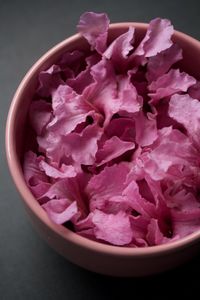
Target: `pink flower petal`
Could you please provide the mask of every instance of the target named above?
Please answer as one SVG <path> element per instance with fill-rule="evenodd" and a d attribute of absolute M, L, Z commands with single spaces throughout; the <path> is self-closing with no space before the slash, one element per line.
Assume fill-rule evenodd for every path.
<path fill-rule="evenodd" d="M 124 197 L 128 199 L 129 199 L 130 204 L 131 208 L 135 210 L 138 213 L 146 217 L 151 217 L 155 216 L 155 205 L 143 198 L 140 194 L 138 184 L 133 180 L 131 180 L 131 182 L 129 178 L 129 182 L 124 190 L 123 189 L 122 196 Z"/>
<path fill-rule="evenodd" d="M 93 82 L 93 78 L 91 75 L 91 67 L 99 62 L 99 61 L 101 57 L 97 54 L 96 53 L 90 56 L 85 59 L 87 64 L 86 68 L 82 71 L 75 77 L 74 78 L 70 78 L 67 80 L 66 81 L 67 85 L 68 85 L 73 88 L 73 90 L 77 93 L 81 95 L 85 88 Z"/>
<path fill-rule="evenodd" d="M 65 85 L 61 85 L 53 92 L 52 103 L 53 111 L 55 116 L 52 121 L 48 124 L 48 129 L 57 134 L 61 135 L 66 135 L 75 129 L 77 125 L 86 120 L 86 118 L 90 113 L 91 108 L 82 100 L 80 95 L 76 94 L 71 87 Z"/>
<path fill-rule="evenodd" d="M 158 221 L 155 219 L 151 219 L 150 224 L 148 226 L 147 240 L 150 246 L 155 245 L 159 245 L 161 244 L 166 243 L 170 240 L 168 238 L 164 237 L 164 236 L 160 230 L 159 226 L 158 225 Z"/>
<path fill-rule="evenodd" d="M 76 172 L 73 166 L 68 166 L 64 164 L 63 163 L 59 170 L 44 161 L 41 161 L 39 165 L 40 165 L 40 167 L 46 174 L 48 176 L 52 178 L 63 178 L 74 177 L 76 176 Z"/>
<path fill-rule="evenodd" d="M 141 109 L 143 102 L 143 101 L 142 97 L 138 95 L 137 91 L 133 84 L 131 82 L 131 76 L 129 75 L 127 76 L 118 76 L 118 96 L 117 96 L 119 100 L 118 99 L 119 106 L 118 111 L 125 111 L 129 113 L 133 113 L 137 112 Z"/>
<path fill-rule="evenodd" d="M 118 165 L 114 165 L 110 167 L 105 167 L 104 170 L 97 175 L 93 175 L 88 184 L 86 188 L 86 192 L 90 200 L 90 211 L 96 210 L 94 209 L 97 208 L 103 209 L 106 203 L 110 201 L 110 199 L 120 196 L 121 196 L 122 192 L 125 187 L 124 183 L 125 185 L 126 178 L 129 172 L 129 168 L 126 163 L 125 165 L 124 163 Z"/>
<path fill-rule="evenodd" d="M 152 99 L 152 103 L 156 103 L 162 98 L 170 96 L 178 92 L 186 92 L 190 86 L 194 85 L 196 81 L 193 77 L 184 72 L 181 73 L 178 69 L 172 69 L 167 73 L 160 77 L 155 81 L 154 81 L 149 85 L 149 89 L 150 91 L 149 95 Z"/>
<path fill-rule="evenodd" d="M 98 13 L 89 12 L 85 12 L 87 13 L 82 14 L 80 18 L 79 23 L 77 27 L 79 31 L 87 40 L 91 46 L 92 50 L 96 49 L 97 52 L 101 53 L 105 50 L 106 46 L 109 23 L 109 20 L 106 14 L 102 13 L 96 14 Z"/>
<path fill-rule="evenodd" d="M 196 84 L 195 84 L 188 89 L 188 93 L 192 98 L 200 100 L 200 81 L 197 81 Z"/>
<path fill-rule="evenodd" d="M 134 34 L 135 30 L 133 27 L 129 27 L 129 30 L 118 37 L 112 42 L 103 54 L 103 56 L 107 58 L 107 59 L 111 59 L 113 64 L 117 70 L 123 70 L 127 68 L 129 61 L 128 56 L 132 49 L 133 51 Z"/>
<path fill-rule="evenodd" d="M 39 75 L 39 86 L 37 92 L 39 96 L 44 97 L 49 97 L 52 93 L 59 85 L 64 83 L 61 77 L 61 70 L 59 66 L 55 65 L 54 65 L 45 71 L 42 71 Z"/>
<path fill-rule="evenodd" d="M 38 101 L 33 101 L 30 106 L 29 115 L 31 125 L 37 135 L 41 135 L 43 131 L 46 126 L 50 121 L 52 116 L 52 111 L 51 104 L 43 100 L 36 100 Z"/>
<path fill-rule="evenodd" d="M 147 66 L 147 71 L 146 76 L 149 82 L 155 81 L 161 76 L 165 74 L 172 66 L 174 64 L 178 61 L 182 59 L 182 50 L 177 44 L 173 44 L 171 47 L 157 54 L 156 56 L 150 57 Z"/>
<path fill-rule="evenodd" d="M 187 136 L 186 136 L 179 131 L 168 127 L 170 128 L 164 128 L 159 132 L 160 136 L 155 144 L 154 149 L 143 157 L 144 161 L 144 165 L 145 171 L 149 174 L 152 179 L 157 180 L 163 179 L 171 166 L 176 165 L 186 166 L 195 163 L 196 159 L 196 152 Z"/>
<path fill-rule="evenodd" d="M 108 138 L 115 136 L 119 137 L 121 140 L 130 141 L 135 141 L 135 123 L 133 119 L 120 117 L 121 118 L 112 119 L 108 125 L 105 129 L 105 133 Z"/>
<path fill-rule="evenodd" d="M 135 124 L 136 138 L 136 142 L 142 147 L 151 145 L 157 138 L 158 137 L 157 128 L 156 119 L 148 119 L 148 116 L 147 118 L 141 110 L 139 113 L 135 115 L 134 120 L 135 118 Z"/>
<path fill-rule="evenodd" d="M 100 138 L 101 138 L 102 132 L 100 127 L 95 124 L 86 127 L 81 134 L 73 133 L 68 134 L 65 138 L 64 141 L 65 145 L 64 146 L 64 151 L 66 156 L 71 156 L 74 161 L 79 164 L 89 165 L 93 164 L 95 160 L 95 156 L 98 149 L 97 143 Z"/>
<path fill-rule="evenodd" d="M 150 22 L 145 36 L 137 48 L 134 53 L 134 55 L 143 55 L 146 57 L 151 57 L 156 55 L 162 51 L 169 48 L 172 44 L 171 38 L 174 30 L 169 20 L 165 19 L 156 18 Z"/>
<path fill-rule="evenodd" d="M 50 184 L 48 178 L 45 173 L 41 170 L 40 166 L 40 162 L 44 159 L 42 156 L 37 157 L 32 151 L 30 151 L 25 154 L 23 168 L 24 176 L 28 186 L 36 198 L 38 198 L 48 191 L 49 187 L 50 189 Z"/>
<path fill-rule="evenodd" d="M 52 221 L 57 224 L 62 224 L 70 220 L 78 211 L 77 204 L 75 201 L 70 204 L 68 203 L 70 202 L 64 199 L 58 199 L 56 200 L 51 200 L 41 206 L 45 209 L 45 210 Z"/>
<path fill-rule="evenodd" d="M 113 136 L 113 137 L 109 139 L 104 143 L 103 148 L 98 150 L 96 154 L 96 162 L 97 166 L 100 166 L 118 157 L 127 151 L 135 148 L 135 144 L 132 142 L 127 142 L 123 141 L 116 136 Z"/>
<path fill-rule="evenodd" d="M 200 140 L 199 136 L 200 132 L 200 118 L 199 120 L 200 112 L 200 102 L 197 100 L 192 98 L 188 95 L 179 95 L 177 94 L 172 96 L 169 105 L 169 116 L 174 119 L 185 127 L 190 137 L 197 143 L 198 147 L 200 146 Z"/>
<path fill-rule="evenodd" d="M 96 238 L 103 240 L 112 244 L 120 246 L 129 244 L 132 240 L 133 234 L 131 227 L 129 218 L 125 213 L 121 212 L 115 215 L 113 214 L 106 214 L 101 211 L 97 210 L 95 210 L 93 214 L 93 216 L 92 220 L 95 226 L 94 230 Z"/>

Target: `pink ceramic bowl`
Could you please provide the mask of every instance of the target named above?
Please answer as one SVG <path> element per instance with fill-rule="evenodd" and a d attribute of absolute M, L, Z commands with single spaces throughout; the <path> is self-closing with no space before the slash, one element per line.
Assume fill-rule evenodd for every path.
<path fill-rule="evenodd" d="M 37 61 L 24 78 L 16 92 L 11 104 L 7 120 L 6 137 L 6 150 L 8 163 L 12 177 L 17 188 L 22 197 L 26 209 L 31 221 L 42 237 L 59 253 L 72 262 L 89 270 L 104 274 L 118 276 L 140 276 L 152 274 L 172 268 L 192 257 L 200 249 L 200 231 L 194 233 L 178 241 L 163 245 L 146 248 L 133 248 L 112 246 L 92 241 L 80 236 L 61 225 L 57 225 L 51 222 L 46 213 L 39 205 L 26 185 L 23 175 L 21 163 L 23 157 L 24 147 L 24 139 L 26 127 L 26 120 L 28 108 L 37 83 L 38 73 L 43 70 L 49 67 L 58 59 L 61 54 L 67 50 L 80 49 L 87 47 L 86 43 L 78 33 L 62 42 L 49 51 L 41 58 Z M 185 70 L 200 80 L 200 42 L 180 32 L 175 32 L 174 39 L 183 48 L 184 58 L 182 66 Z M 140 23 L 119 23 L 110 26 L 109 37 L 111 40 L 126 30 L 132 24 L 136 29 L 137 40 L 140 40 L 144 35 L 147 25 Z"/>

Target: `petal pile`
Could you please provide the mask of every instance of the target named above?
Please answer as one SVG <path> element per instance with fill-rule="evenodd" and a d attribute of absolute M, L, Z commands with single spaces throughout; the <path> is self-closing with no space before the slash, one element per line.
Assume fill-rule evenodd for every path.
<path fill-rule="evenodd" d="M 48 69 L 40 72 L 37 87 L 29 111 L 28 127 L 31 131 L 34 141 L 30 143 L 28 137 L 23 165 L 24 176 L 28 186 L 39 203 L 53 222 L 67 226 L 78 234 L 96 241 L 118 246 L 137 247 L 146 247 L 172 242 L 200 229 L 200 101 L 200 84 L 196 79 L 179 68 L 178 62 L 185 56 L 180 46 L 172 41 L 173 27 L 169 20 L 157 18 L 150 22 L 144 38 L 138 43 L 137 30 L 131 26 L 127 30 L 110 42 L 108 36 L 109 20 L 106 14 L 87 12 L 81 16 L 77 29 L 88 44 L 88 50 L 84 51 L 77 49 L 65 53 Z"/>

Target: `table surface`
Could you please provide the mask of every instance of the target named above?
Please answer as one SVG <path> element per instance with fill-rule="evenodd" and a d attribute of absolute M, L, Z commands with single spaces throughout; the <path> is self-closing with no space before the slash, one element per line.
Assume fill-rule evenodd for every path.
<path fill-rule="evenodd" d="M 30 299 L 113 299 L 117 296 L 125 299 L 129 294 L 140 299 L 151 296 L 157 299 L 167 299 L 173 295 L 175 290 L 182 296 L 189 297 L 199 291 L 200 261 L 200 255 L 188 263 L 172 271 L 148 278 L 130 279 L 112 278 L 88 272 L 70 263 L 53 251 L 37 234 L 30 224 L 19 196 L 13 184 L 8 171 L 5 157 L 4 142 L 4 134 L 7 112 L 14 92 L 26 72 L 39 57 L 55 44 L 74 33 L 80 14 L 86 11 L 107 12 L 112 22 L 129 21 L 138 21 L 147 22 L 157 16 L 169 18 L 177 30 L 184 31 L 200 40 L 199 0 L 170 0 L 166 1 L 158 0 L 125 0 L 121 1 L 113 0 L 88 0 L 84 1 L 78 0 L 69 1 L 65 0 L 34 1 L 0 0 L 0 99 L 1 103 L 0 116 L 0 140 L 1 150 L 0 187 L 0 299 Z"/>

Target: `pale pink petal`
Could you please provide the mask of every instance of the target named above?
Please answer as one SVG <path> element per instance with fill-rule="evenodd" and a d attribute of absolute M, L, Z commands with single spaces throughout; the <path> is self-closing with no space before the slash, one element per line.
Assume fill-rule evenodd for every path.
<path fill-rule="evenodd" d="M 91 46 L 92 50 L 96 49 L 97 52 L 102 53 L 106 48 L 108 30 L 109 24 L 109 20 L 106 14 L 102 13 L 99 13 L 87 12 L 83 14 L 82 14 L 80 18 L 79 23 L 77 27 L 79 32 L 85 37 Z"/>
<path fill-rule="evenodd" d="M 135 148 L 135 144 L 133 142 L 129 142 L 123 141 L 116 136 L 113 136 L 113 137 L 109 139 L 104 143 L 103 148 L 98 150 L 96 154 L 96 162 L 97 166 L 100 166 L 118 157 L 127 151 Z"/>
<path fill-rule="evenodd" d="M 97 210 L 95 210 L 93 214 L 93 216 L 92 220 L 95 226 L 94 231 L 96 238 L 103 240 L 112 244 L 120 246 L 129 244 L 131 242 L 133 235 L 129 218 L 124 212 L 120 212 L 116 215 L 112 214 L 106 214 L 101 211 Z"/>
<path fill-rule="evenodd" d="M 60 67 L 56 65 L 52 65 L 48 70 L 40 72 L 39 77 L 39 86 L 37 90 L 37 94 L 42 97 L 48 97 L 52 95 L 52 93 L 59 85 L 64 83 L 61 77 L 61 71 Z"/>
<path fill-rule="evenodd" d="M 119 137 L 121 140 L 130 141 L 135 141 L 135 123 L 133 119 L 120 117 L 121 118 L 116 118 L 112 119 L 108 125 L 105 129 L 105 133 L 108 138 L 115 136 Z"/>
<path fill-rule="evenodd" d="M 29 113 L 30 124 L 36 133 L 37 135 L 41 135 L 43 131 L 46 126 L 50 121 L 52 116 L 52 109 L 51 104 L 43 100 L 36 100 L 38 101 L 33 101 L 30 106 Z"/>
<path fill-rule="evenodd" d="M 77 205 L 76 201 L 75 201 L 70 204 L 68 203 L 70 202 L 64 199 L 57 199 L 55 200 L 51 200 L 41 206 L 45 209 L 45 210 L 52 221 L 57 224 L 62 224 L 70 220 L 78 211 Z"/>
<path fill-rule="evenodd" d="M 174 31 L 172 26 L 169 20 L 165 19 L 156 18 L 150 22 L 145 36 L 137 48 L 134 53 L 134 55 L 142 55 L 146 57 L 151 57 L 156 55 L 160 52 L 164 50 L 169 48 L 172 44 L 171 38 Z"/>
<path fill-rule="evenodd" d="M 142 216 L 142 215 L 135 216 L 131 215 L 130 217 L 130 221 L 133 232 L 133 239 L 137 241 L 139 238 L 140 240 L 140 242 L 146 240 L 147 231 L 147 227 L 150 221 L 150 218 Z"/>
<path fill-rule="evenodd" d="M 199 138 L 200 132 L 200 102 L 197 100 L 192 98 L 187 94 L 183 95 L 179 95 L 177 94 L 172 96 L 169 105 L 169 116 L 184 126 L 188 133 L 191 138 L 197 143 L 198 147 L 200 146 L 200 136 Z"/>
<path fill-rule="evenodd" d="M 197 81 L 196 84 L 195 84 L 188 89 L 188 93 L 192 98 L 200 100 L 200 81 Z"/>
<path fill-rule="evenodd" d="M 129 27 L 129 30 L 126 32 L 117 37 L 109 46 L 103 54 L 106 58 L 111 60 L 116 70 L 118 70 L 122 71 L 128 67 L 129 60 L 128 57 L 129 53 L 133 50 L 134 34 L 135 30 L 133 27 Z"/>
<path fill-rule="evenodd" d="M 123 195 L 122 194 L 123 189 L 124 191 L 126 178 L 129 172 L 129 167 L 126 163 L 122 163 L 118 165 L 114 165 L 110 167 L 105 167 L 103 171 L 96 175 L 93 175 L 88 184 L 86 188 L 86 192 L 90 200 L 90 211 L 92 211 L 96 208 L 104 209 L 102 208 L 105 207 L 106 202 L 110 202 L 110 199 Z"/>
<path fill-rule="evenodd" d="M 70 78 L 67 80 L 66 81 L 67 85 L 68 85 L 73 88 L 74 91 L 79 94 L 82 94 L 85 88 L 93 82 L 93 78 L 91 74 L 91 67 L 99 62 L 100 58 L 101 58 L 100 55 L 99 55 L 95 53 L 85 59 L 87 64 L 86 68 L 82 71 L 75 77 L 74 78 Z"/>
<path fill-rule="evenodd" d="M 52 104 L 54 115 L 53 120 L 49 123 L 47 128 L 53 132 L 61 135 L 66 135 L 75 129 L 77 125 L 85 121 L 87 116 L 90 114 L 91 109 L 82 99 L 80 95 L 76 94 L 72 88 L 66 85 L 61 85 L 54 91 L 52 99 Z"/>
<path fill-rule="evenodd" d="M 138 95 L 137 91 L 133 84 L 131 82 L 131 77 L 129 74 L 128 76 L 120 75 L 122 76 L 118 76 L 117 81 L 118 79 L 118 97 L 117 95 L 118 101 L 117 100 L 119 107 L 118 106 L 118 111 L 125 111 L 129 113 L 133 113 L 137 112 L 141 109 L 143 102 L 143 101 L 142 97 Z"/>
<path fill-rule="evenodd" d="M 122 195 L 124 197 L 128 199 L 129 199 L 130 206 L 138 213 L 146 217 L 151 217 L 155 216 L 155 205 L 152 203 L 148 201 L 140 195 L 138 184 L 133 180 L 130 181 L 130 179 L 129 180 L 130 182 L 128 183 L 126 188 L 123 190 Z"/>
<path fill-rule="evenodd" d="M 40 166 L 40 162 L 45 159 L 41 156 L 37 157 L 37 155 L 31 151 L 30 151 L 25 154 L 24 160 L 23 167 L 24 176 L 28 186 L 34 195 L 37 199 L 41 196 L 47 192 L 50 187 L 50 184 L 48 178 L 45 173 L 45 172 L 41 170 Z"/>
<path fill-rule="evenodd" d="M 58 169 L 52 166 L 46 162 L 45 161 L 41 161 L 39 165 L 40 165 L 40 167 L 46 174 L 48 176 L 52 178 L 65 178 L 72 177 L 76 176 L 76 172 L 73 166 L 70 165 L 68 166 L 64 164 L 63 163 L 59 169 Z"/>
<path fill-rule="evenodd" d="M 60 67 L 62 71 L 62 75 L 63 73 L 66 75 L 65 73 L 67 73 L 71 75 L 65 79 L 76 77 L 83 68 L 83 67 L 85 63 L 85 54 L 83 51 L 77 50 L 73 50 L 75 51 L 67 52 L 63 53 L 61 57 L 58 62 L 58 64 Z"/>
<path fill-rule="evenodd" d="M 146 237 L 148 242 L 150 246 L 159 245 L 165 243 L 166 243 L 170 240 L 168 238 L 164 237 L 164 236 L 160 230 L 158 223 L 159 222 L 155 219 L 151 219 L 150 224 L 147 226 L 148 230 L 147 237 Z"/>
<path fill-rule="evenodd" d="M 157 130 L 157 126 L 156 119 L 150 119 L 146 116 L 144 114 L 141 110 L 139 113 L 135 114 L 135 118 L 134 116 L 135 122 L 136 140 L 137 143 L 142 147 L 151 145 L 157 138 L 158 136 Z"/>
<path fill-rule="evenodd" d="M 168 73 L 163 75 L 157 79 L 158 80 L 152 82 L 149 86 L 149 91 L 150 91 L 149 95 L 152 99 L 152 103 L 156 103 L 161 99 L 172 95 L 178 92 L 186 92 L 190 86 L 194 85 L 196 81 L 193 77 L 184 72 L 181 72 L 177 69 L 171 69 Z"/>
<path fill-rule="evenodd" d="M 195 163 L 197 153 L 193 147 L 191 142 L 188 137 L 183 134 L 180 131 L 170 128 L 164 128 L 158 132 L 160 136 L 157 141 L 158 142 L 154 145 L 154 149 L 148 153 L 144 154 L 142 158 L 144 163 L 145 171 L 149 174 L 152 179 L 157 180 L 163 179 L 171 166 L 176 165 L 186 166 Z"/>
<path fill-rule="evenodd" d="M 100 138 L 101 138 L 102 132 L 101 128 L 95 124 L 86 127 L 81 134 L 75 133 L 71 133 L 66 136 L 64 140 L 64 151 L 66 156 L 71 156 L 74 161 L 79 164 L 90 165 L 94 163 L 96 154 L 98 147 L 97 143 Z"/>
<path fill-rule="evenodd" d="M 147 71 L 146 76 L 149 82 L 155 81 L 156 80 L 161 76 L 165 74 L 172 66 L 174 64 L 178 61 L 182 59 L 182 50 L 177 44 L 173 44 L 171 47 L 161 52 L 154 56 L 149 58 L 149 60 L 147 64 Z"/>

